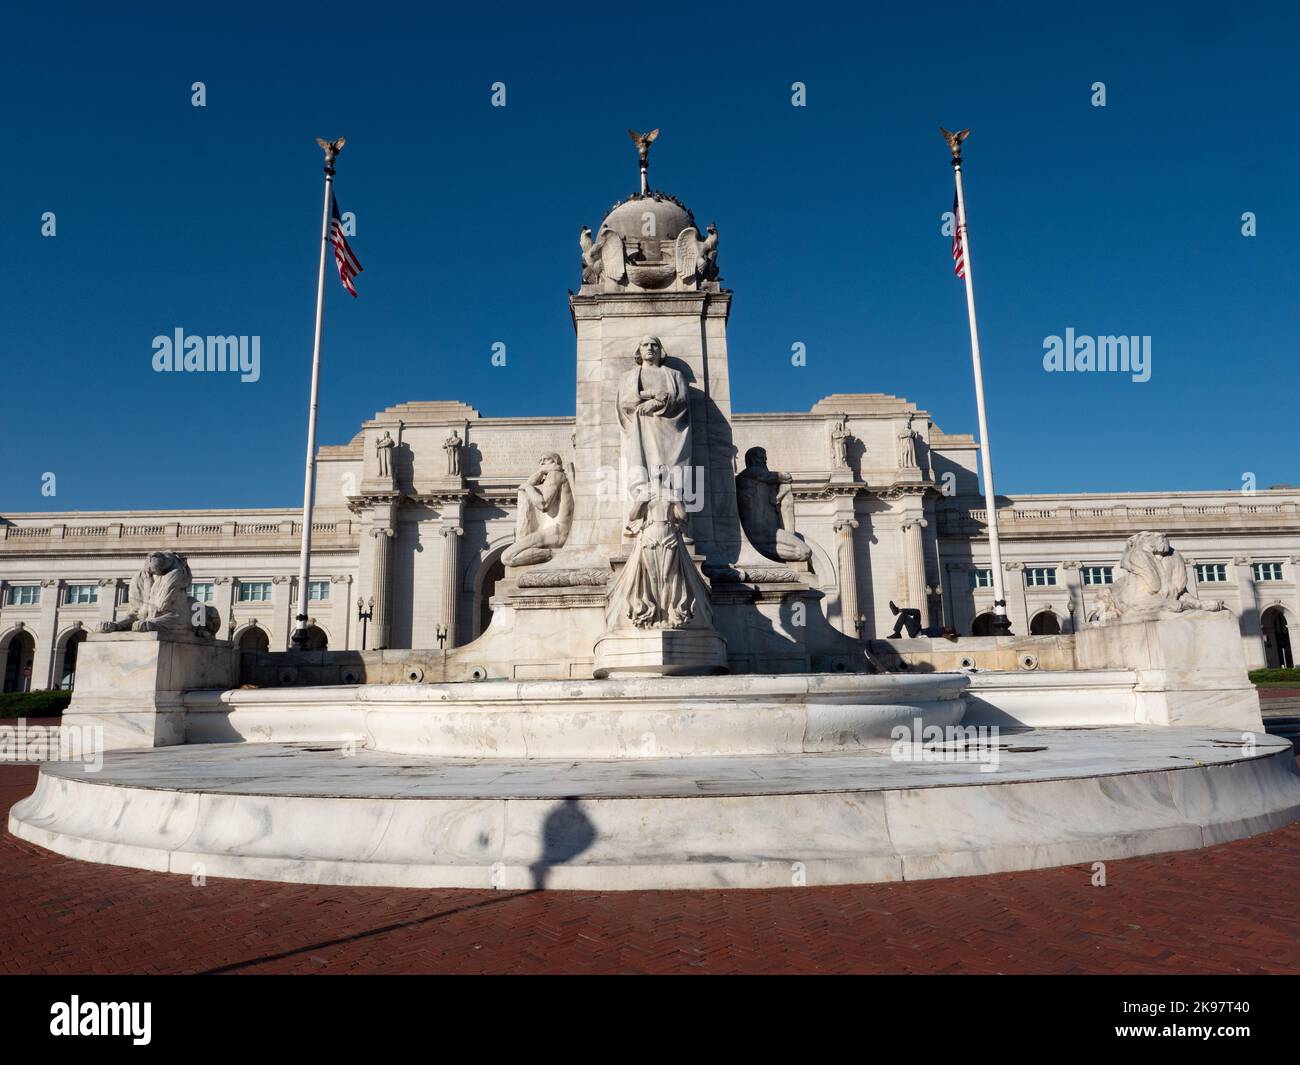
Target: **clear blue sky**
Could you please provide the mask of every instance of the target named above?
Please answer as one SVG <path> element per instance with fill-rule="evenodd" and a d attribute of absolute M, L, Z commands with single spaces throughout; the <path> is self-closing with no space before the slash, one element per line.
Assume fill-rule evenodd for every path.
<path fill-rule="evenodd" d="M 638 180 L 625 127 L 664 129 L 653 153 L 653 182 L 721 229 L 720 267 L 734 294 L 730 334 L 735 409 L 802 410 L 830 391 L 893 392 L 928 408 L 947 432 L 975 431 L 964 301 L 939 224 L 952 199 L 951 172 L 937 126 L 969 126 L 967 184 L 999 491 L 1020 492 L 1238 488 L 1246 470 L 1261 484 L 1300 481 L 1294 439 L 1300 302 L 1297 298 L 1298 18 L 1278 5 L 970 5 L 697 5 L 656 16 L 654 4 L 567 5 L 559 12 L 499 2 L 443 10 L 381 3 L 291 5 L 313 15 L 279 13 L 278 5 L 10 4 L 3 29 L 4 163 L 0 166 L 4 460 L 0 465 L 0 511 L 299 504 L 322 178 L 314 135 L 347 136 L 336 192 L 359 222 L 353 245 L 365 267 L 355 302 L 328 278 L 320 442 L 345 443 L 375 411 L 405 400 L 460 399 L 494 416 L 572 413 L 574 340 L 564 295 L 580 281 L 576 237 Z M 153 373 L 151 339 L 175 330 L 261 336 L 262 380 Z M 1152 336 L 1153 378 L 1044 373 L 1043 338 L 1065 332 Z M 808 107 L 791 107 L 791 82 L 806 82 Z M 1258 237 L 1241 236 L 1242 212 L 1257 212 Z M 508 367 L 490 365 L 493 342 L 507 343 Z M 790 366 L 793 342 L 807 344 L 808 367 Z M 207 107 L 191 107 L 192 82 L 206 82 Z M 489 106 L 495 81 L 506 83 L 508 107 Z M 44 211 L 57 213 L 57 237 L 40 236 Z M 1106 83 L 1107 107 L 1090 106 L 1093 82 Z M 57 496 L 41 496 L 43 472 L 57 474 Z"/>

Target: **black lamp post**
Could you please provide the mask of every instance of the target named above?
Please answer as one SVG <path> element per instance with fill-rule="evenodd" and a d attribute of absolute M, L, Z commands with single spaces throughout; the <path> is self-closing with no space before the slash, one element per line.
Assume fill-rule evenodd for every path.
<path fill-rule="evenodd" d="M 372 595 L 367 603 L 359 596 L 357 601 L 358 619 L 362 624 L 362 650 L 366 649 L 368 622 L 372 619 L 373 613 L 374 600 Z"/>

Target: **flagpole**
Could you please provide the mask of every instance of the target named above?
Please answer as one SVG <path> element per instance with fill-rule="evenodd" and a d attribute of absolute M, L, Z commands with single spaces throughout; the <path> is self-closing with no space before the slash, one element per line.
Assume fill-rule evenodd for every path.
<path fill-rule="evenodd" d="M 298 650 L 306 650 L 309 600 L 309 581 L 315 482 L 315 459 L 324 295 L 333 179 L 335 173 L 334 162 L 344 143 L 343 137 L 333 142 L 317 139 L 325 154 L 325 175 L 321 233 L 310 397 L 307 434 L 302 528 L 297 608 L 292 642 Z"/>
<path fill-rule="evenodd" d="M 952 164 L 956 185 L 957 217 L 956 222 L 964 258 L 964 277 L 976 398 L 982 477 L 986 508 L 994 602 L 994 634 L 999 635 L 1012 635 L 1007 611 L 994 485 L 973 284 L 973 264 L 966 218 L 962 172 L 961 144 L 970 131 L 966 130 L 955 134 L 943 131 L 952 153 Z"/>

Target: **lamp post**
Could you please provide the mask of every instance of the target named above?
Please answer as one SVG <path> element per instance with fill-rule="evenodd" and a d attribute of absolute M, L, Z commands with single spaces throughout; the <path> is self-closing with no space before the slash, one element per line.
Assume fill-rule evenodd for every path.
<path fill-rule="evenodd" d="M 368 622 L 372 619 L 373 615 L 374 599 L 370 597 L 367 605 L 359 595 L 357 602 L 357 618 L 362 624 L 362 630 L 361 649 L 365 650 L 366 646 Z"/>

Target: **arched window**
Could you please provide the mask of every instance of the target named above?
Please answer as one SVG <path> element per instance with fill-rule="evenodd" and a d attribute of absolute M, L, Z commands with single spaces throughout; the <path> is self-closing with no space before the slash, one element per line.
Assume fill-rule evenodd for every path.
<path fill-rule="evenodd" d="M 325 632 L 317 626 L 313 625 L 309 625 L 306 630 L 307 639 L 304 645 L 304 650 L 309 651 L 323 651 L 328 649 L 328 638 Z"/>
<path fill-rule="evenodd" d="M 985 612 L 976 617 L 972 625 L 972 636 L 989 636 L 994 635 L 994 631 L 995 615 L 991 612 Z"/>
<path fill-rule="evenodd" d="M 1265 646 L 1267 668 L 1294 668 L 1293 652 L 1285 613 L 1280 606 L 1272 606 L 1265 610 L 1261 616 L 1261 625 Z"/>
<path fill-rule="evenodd" d="M 1059 635 L 1061 631 L 1060 620 L 1052 610 L 1044 610 L 1033 617 L 1030 624 L 1030 635 Z"/>
<path fill-rule="evenodd" d="M 88 634 L 85 629 L 79 629 L 70 634 L 65 641 L 60 672 L 59 688 L 66 691 L 73 690 L 74 685 L 79 646 L 86 638 Z"/>
<path fill-rule="evenodd" d="M 5 663 L 3 691 L 9 692 L 31 691 L 35 649 L 35 640 L 27 631 L 19 631 L 12 636 L 9 642 Z"/>

